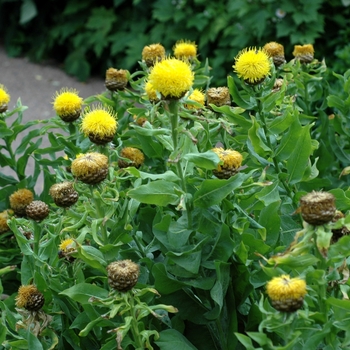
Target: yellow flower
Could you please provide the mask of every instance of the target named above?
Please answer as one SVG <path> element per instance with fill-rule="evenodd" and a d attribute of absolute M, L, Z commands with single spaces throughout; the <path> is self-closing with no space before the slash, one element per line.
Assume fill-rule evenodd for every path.
<path fill-rule="evenodd" d="M 0 234 L 6 232 L 10 230 L 8 225 L 7 222 L 7 221 L 10 217 L 13 212 L 10 210 L 6 210 L 0 213 Z"/>
<path fill-rule="evenodd" d="M 303 299 L 307 292 L 306 289 L 306 283 L 303 279 L 297 278 L 292 278 L 288 275 L 282 275 L 279 277 L 275 277 L 267 283 L 266 289 L 267 293 L 271 300 L 273 305 L 277 310 L 282 311 L 295 311 L 301 307 L 303 303 Z"/>
<path fill-rule="evenodd" d="M 234 175 L 238 172 L 242 162 L 243 158 L 239 152 L 229 149 L 226 150 L 221 147 L 213 148 L 212 151 L 216 153 L 219 157 L 221 162 L 218 166 L 213 172 L 215 176 L 221 179 L 227 179 Z"/>
<path fill-rule="evenodd" d="M 26 214 L 26 207 L 34 200 L 34 196 L 32 192 L 32 191 L 29 190 L 24 188 L 18 190 L 11 194 L 9 198 L 11 210 L 12 208 L 16 215 L 22 216 Z"/>
<path fill-rule="evenodd" d="M 120 168 L 124 168 L 129 166 L 133 166 L 137 168 L 139 168 L 144 162 L 144 155 L 139 149 L 131 147 L 126 147 L 121 150 L 120 156 L 123 158 L 128 158 L 131 162 L 124 161 L 123 159 L 119 159 L 118 161 L 118 165 Z"/>
<path fill-rule="evenodd" d="M 8 107 L 9 106 L 7 106 L 10 101 L 10 96 L 7 91 L 7 90 L 4 85 L 0 84 L 0 113 L 2 113 L 6 111 Z"/>
<path fill-rule="evenodd" d="M 45 300 L 43 294 L 39 291 L 35 285 L 23 285 L 19 287 L 19 288 L 17 297 L 15 298 L 16 302 L 16 306 L 20 308 L 24 308 L 28 310 L 29 311 L 39 311 L 42 307 L 44 304 Z"/>
<path fill-rule="evenodd" d="M 168 58 L 156 63 L 152 69 L 149 75 L 149 81 L 152 85 L 156 91 L 160 92 L 164 99 L 178 99 L 182 97 L 192 86 L 194 79 L 194 74 L 191 70 L 190 66 L 187 62 L 173 58 Z"/>
<path fill-rule="evenodd" d="M 61 242 L 59 246 L 59 250 L 63 252 L 63 253 L 67 253 L 73 251 L 74 251 L 75 241 L 73 239 L 69 238 L 66 239 L 62 241 Z"/>
<path fill-rule="evenodd" d="M 272 58 L 275 65 L 276 66 L 278 66 L 284 63 L 285 63 L 284 49 L 283 45 L 280 44 L 276 42 L 270 42 L 266 44 L 265 44 L 263 48 L 268 55 L 268 56 Z"/>
<path fill-rule="evenodd" d="M 62 88 L 58 93 L 57 91 L 54 97 L 53 108 L 59 117 L 66 122 L 71 122 L 79 118 L 81 111 L 83 100 L 78 94 L 78 91 L 74 89 Z"/>
<path fill-rule="evenodd" d="M 312 44 L 307 44 L 305 45 L 295 45 L 294 48 L 293 55 L 296 59 L 300 60 L 301 63 L 310 63 L 314 58 L 314 48 Z"/>
<path fill-rule="evenodd" d="M 196 102 L 204 106 L 205 102 L 205 96 L 203 92 L 198 89 L 194 89 L 190 96 L 189 95 L 188 99 Z M 201 108 L 196 106 L 188 104 L 185 104 L 185 107 L 189 109 L 196 109 Z"/>
<path fill-rule="evenodd" d="M 144 47 L 142 53 L 142 60 L 145 61 L 146 65 L 149 67 L 153 66 L 156 62 L 163 60 L 165 57 L 165 48 L 160 44 L 152 44 Z"/>
<path fill-rule="evenodd" d="M 95 152 L 91 152 L 83 155 L 73 161 L 71 167 L 72 174 L 76 177 L 81 181 L 88 184 L 96 184 L 102 181 L 107 177 L 108 173 L 108 158 L 103 154 Z"/>
<path fill-rule="evenodd" d="M 175 57 L 179 59 L 192 59 L 196 57 L 197 55 L 197 46 L 194 42 L 181 40 L 177 42 L 173 48 L 174 54 Z"/>
<path fill-rule="evenodd" d="M 148 97 L 151 102 L 156 102 L 160 99 L 158 99 L 156 91 L 151 83 L 148 81 L 145 85 L 145 91 Z"/>
<path fill-rule="evenodd" d="M 234 70 L 239 78 L 243 78 L 243 80 L 250 84 L 257 84 L 263 81 L 270 73 L 271 68 L 268 54 L 263 50 L 254 48 L 245 48 L 236 56 L 235 61 L 235 65 L 233 65 Z"/>
<path fill-rule="evenodd" d="M 84 134 L 89 137 L 92 142 L 103 145 L 113 140 L 115 134 L 117 129 L 116 113 L 110 108 L 104 108 L 103 106 L 99 106 L 93 109 L 88 108 L 84 111 L 81 125 L 81 129 Z"/>

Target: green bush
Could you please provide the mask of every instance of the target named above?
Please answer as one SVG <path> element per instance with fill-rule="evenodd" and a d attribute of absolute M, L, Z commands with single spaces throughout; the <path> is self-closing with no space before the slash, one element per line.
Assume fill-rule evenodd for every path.
<path fill-rule="evenodd" d="M 226 72 L 230 70 L 233 58 L 242 47 L 253 46 L 261 46 L 270 41 L 277 41 L 285 46 L 287 59 L 292 59 L 293 44 L 313 43 L 319 58 L 327 57 L 327 64 L 339 71 L 344 71 L 347 63 L 348 50 L 344 44 L 349 41 L 349 30 L 347 21 L 350 15 L 349 1 L 336 0 L 292 1 L 260 0 L 256 1 L 238 0 L 220 0 L 213 2 L 198 0 L 178 0 L 128 1 L 122 0 L 106 1 L 101 5 L 93 0 L 60 2 L 54 1 L 41 2 L 33 0 L 16 0 L 12 1 L 0 0 L 0 32 L 4 38 L 4 44 L 10 56 L 27 55 L 33 60 L 54 59 L 63 63 L 66 71 L 84 81 L 92 74 L 104 76 L 105 70 L 110 67 L 132 70 L 137 68 L 136 62 L 140 59 L 142 48 L 146 45 L 159 42 L 171 53 L 171 48 L 179 38 L 195 41 L 198 45 L 201 56 L 209 58 L 213 68 L 214 81 L 220 85 L 225 81 Z"/>

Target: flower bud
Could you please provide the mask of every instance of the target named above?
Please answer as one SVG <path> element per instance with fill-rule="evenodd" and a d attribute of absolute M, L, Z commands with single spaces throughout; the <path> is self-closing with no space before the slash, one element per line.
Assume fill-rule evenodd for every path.
<path fill-rule="evenodd" d="M 127 85 L 128 81 L 128 71 L 122 69 L 118 70 L 114 68 L 109 68 L 106 72 L 105 85 L 108 90 L 113 91 L 123 90 Z"/>
<path fill-rule="evenodd" d="M 217 177 L 221 179 L 227 179 L 234 175 L 238 172 L 241 165 L 243 159 L 242 155 L 238 152 L 230 149 L 226 150 L 220 147 L 211 150 L 216 153 L 219 157 L 222 164 L 218 165 L 217 169 L 213 170 L 213 174 Z"/>
<path fill-rule="evenodd" d="M 113 262 L 107 266 L 108 278 L 108 282 L 110 286 L 114 289 L 122 292 L 126 292 L 132 289 L 136 285 L 139 275 L 139 265 L 138 265 L 130 260 L 122 260 Z"/>
<path fill-rule="evenodd" d="M 308 44 L 304 45 L 295 45 L 294 47 L 293 56 L 302 63 L 309 63 L 313 61 L 314 57 L 314 48 L 312 44 Z"/>
<path fill-rule="evenodd" d="M 139 149 L 131 147 L 126 147 L 121 150 L 120 155 L 122 158 L 126 158 L 130 160 L 130 162 L 120 159 L 118 161 L 118 166 L 121 168 L 125 168 L 131 166 L 135 166 L 133 167 L 138 168 L 143 164 L 144 160 L 144 155 Z"/>
<path fill-rule="evenodd" d="M 79 196 L 77 191 L 74 190 L 73 185 L 71 182 L 64 182 L 52 185 L 49 191 L 50 196 L 52 197 L 56 205 L 62 207 L 69 207 L 77 202 Z"/>
<path fill-rule="evenodd" d="M 35 200 L 30 203 L 26 208 L 26 215 L 30 218 L 37 221 L 41 221 L 49 215 L 49 206 L 45 203 L 44 202 L 39 200 Z"/>
<path fill-rule="evenodd" d="M 229 91 L 230 90 L 226 87 L 219 87 L 217 88 L 211 88 L 207 90 L 207 105 L 212 104 L 213 104 L 218 107 L 226 105 L 231 105 L 231 99 Z"/>

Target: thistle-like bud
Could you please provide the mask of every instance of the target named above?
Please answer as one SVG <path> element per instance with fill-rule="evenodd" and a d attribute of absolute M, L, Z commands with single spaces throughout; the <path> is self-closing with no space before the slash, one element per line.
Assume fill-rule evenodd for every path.
<path fill-rule="evenodd" d="M 301 308 L 303 305 L 304 296 L 306 295 L 306 284 L 304 280 L 299 278 L 292 278 L 288 275 L 283 275 L 279 277 L 275 277 L 270 281 L 269 281 L 266 287 L 267 293 L 271 301 L 273 307 L 279 311 L 288 312 L 293 312 Z"/>
<path fill-rule="evenodd" d="M 326 224 L 332 220 L 334 216 L 336 211 L 335 202 L 335 197 L 331 193 L 325 192 L 318 192 L 314 191 L 300 198 L 300 209 L 303 219 L 308 223 L 315 226 L 320 225 Z"/>
<path fill-rule="evenodd" d="M 108 173 L 108 160 L 107 156 L 96 152 L 91 152 L 93 153 L 88 153 L 75 159 L 72 163 L 71 168 L 72 174 L 79 180 L 85 183 L 90 184 L 96 184 L 101 182 L 107 177 Z"/>
<path fill-rule="evenodd" d="M 313 61 L 314 57 L 314 48 L 312 44 L 308 44 L 304 45 L 295 45 L 294 47 L 293 56 L 302 63 L 309 63 Z"/>
<path fill-rule="evenodd" d="M 34 197 L 33 193 L 30 190 L 26 189 L 19 189 L 19 190 L 10 195 L 9 199 L 11 208 L 15 213 L 16 215 L 20 216 L 24 216 L 26 213 L 26 207 L 33 201 Z"/>
<path fill-rule="evenodd" d="M 231 105 L 231 99 L 229 91 L 230 90 L 226 87 L 219 87 L 217 88 L 211 88 L 207 90 L 207 105 L 212 104 L 213 104 L 218 107 L 226 105 Z"/>
<path fill-rule="evenodd" d="M 226 150 L 220 147 L 211 150 L 216 153 L 219 157 L 222 164 L 218 165 L 217 169 L 213 170 L 215 176 L 221 179 L 227 179 L 234 175 L 238 172 L 241 165 L 243 159 L 242 155 L 238 152 L 230 149 Z"/>
<path fill-rule="evenodd" d="M 43 295 L 37 288 L 35 285 L 23 285 L 19 287 L 18 294 L 16 298 L 16 306 L 20 308 L 24 308 L 29 311 L 34 312 L 39 311 L 43 306 L 45 302 L 45 299 Z"/>
<path fill-rule="evenodd" d="M 44 202 L 39 200 L 35 200 L 30 203 L 26 208 L 26 215 L 30 218 L 37 221 L 40 221 L 46 218 L 49 214 L 49 206 Z"/>
<path fill-rule="evenodd" d="M 268 55 L 268 56 L 272 58 L 275 66 L 277 67 L 281 65 L 286 62 L 285 58 L 284 49 L 283 45 L 280 44 L 276 42 L 270 42 L 266 44 L 265 44 L 263 48 Z"/>
<path fill-rule="evenodd" d="M 108 282 L 110 286 L 114 289 L 122 292 L 126 292 L 132 289 L 136 285 L 139 275 L 139 265 L 130 260 L 121 260 L 113 262 L 107 266 L 108 278 Z"/>
<path fill-rule="evenodd" d="M 126 158 L 130 160 L 130 162 L 120 159 L 118 161 L 118 166 L 121 168 L 125 168 L 131 166 L 138 168 L 144 163 L 144 155 L 139 149 L 131 147 L 126 147 L 121 150 L 120 155 L 122 158 Z"/>
<path fill-rule="evenodd" d="M 160 44 L 152 44 L 144 47 L 142 51 L 142 59 L 146 64 L 148 67 L 152 67 L 155 63 L 160 61 L 164 59 L 165 57 L 165 48 Z"/>
<path fill-rule="evenodd" d="M 71 182 L 63 182 L 56 184 L 52 185 L 49 191 L 50 196 L 52 197 L 56 205 L 62 207 L 69 207 L 77 202 L 77 201 L 79 197 L 78 192 L 74 190 L 73 185 Z"/>
<path fill-rule="evenodd" d="M 128 80 L 128 71 L 122 69 L 118 70 L 114 68 L 109 68 L 106 72 L 105 85 L 108 90 L 113 91 L 123 90 L 127 86 Z"/>

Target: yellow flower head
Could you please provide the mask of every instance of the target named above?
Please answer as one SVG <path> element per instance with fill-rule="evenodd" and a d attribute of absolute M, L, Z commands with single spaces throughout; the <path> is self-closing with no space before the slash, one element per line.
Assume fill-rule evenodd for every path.
<path fill-rule="evenodd" d="M 142 60 L 145 61 L 146 65 L 149 67 L 153 66 L 156 62 L 163 60 L 165 57 L 165 48 L 160 44 L 152 44 L 144 47 L 142 53 Z"/>
<path fill-rule="evenodd" d="M 26 214 L 26 207 L 34 200 L 34 196 L 32 192 L 32 191 L 29 190 L 24 188 L 25 189 L 20 189 L 11 194 L 9 198 L 11 210 L 12 208 L 15 213 L 16 214 L 22 216 Z"/>
<path fill-rule="evenodd" d="M 151 102 L 157 102 L 159 100 L 157 96 L 156 91 L 151 83 L 148 80 L 145 85 L 145 91 L 148 97 Z"/>
<path fill-rule="evenodd" d="M 45 300 L 43 294 L 39 291 L 35 285 L 23 285 L 19 287 L 19 288 L 17 297 L 15 298 L 16 302 L 16 306 L 20 308 L 24 308 L 28 310 L 29 311 L 39 311 L 42 307 L 44 304 Z"/>
<path fill-rule="evenodd" d="M 279 277 L 275 277 L 267 283 L 266 290 L 268 295 L 271 300 L 272 304 L 277 310 L 282 311 L 290 312 L 295 311 L 302 307 L 304 297 L 307 293 L 306 288 L 306 283 L 303 279 L 297 278 L 292 278 L 288 275 L 282 275 Z"/>
<path fill-rule="evenodd" d="M 188 99 L 196 102 L 204 106 L 205 102 L 205 96 L 203 92 L 198 89 L 194 89 L 190 96 L 189 95 Z M 186 108 L 191 109 L 196 109 L 201 108 L 193 105 L 185 104 Z"/>
<path fill-rule="evenodd" d="M 12 211 L 10 210 L 6 210 L 0 213 L 0 234 L 5 232 L 9 231 L 9 227 L 7 223 L 7 221 L 10 217 L 12 213 Z"/>
<path fill-rule="evenodd" d="M 221 147 L 217 148 L 212 149 L 212 151 L 216 153 L 219 157 L 222 163 L 222 165 L 218 164 L 218 168 L 219 172 L 222 168 L 235 169 L 236 169 L 240 167 L 243 159 L 242 155 L 239 152 L 229 149 L 226 150 Z"/>
<path fill-rule="evenodd" d="M 175 58 L 168 58 L 156 63 L 152 69 L 149 75 L 149 81 L 152 85 L 156 91 L 160 92 L 164 99 L 178 99 L 182 97 L 192 86 L 194 79 L 194 74 L 191 70 L 189 63 Z"/>
<path fill-rule="evenodd" d="M 4 85 L 0 84 L 0 113 L 2 113 L 6 111 L 7 110 L 7 106 L 10 101 L 10 96 L 7 91 L 7 90 Z"/>
<path fill-rule="evenodd" d="M 58 92 L 55 93 L 53 104 L 53 108 L 59 117 L 66 122 L 70 122 L 75 120 L 79 118 L 81 110 L 83 103 L 83 99 L 78 95 L 78 91 L 74 89 L 63 88 Z"/>
<path fill-rule="evenodd" d="M 105 144 L 113 140 L 115 134 L 117 129 L 116 113 L 110 108 L 105 108 L 102 106 L 98 106 L 93 109 L 88 108 L 84 110 L 83 117 L 81 125 L 81 129 L 84 134 L 89 137 L 91 141 L 97 144 Z"/>
<path fill-rule="evenodd" d="M 139 149 L 131 147 L 126 147 L 121 150 L 120 155 L 122 158 L 126 158 L 130 160 L 131 161 L 130 163 L 125 161 L 121 159 L 118 160 L 118 164 L 120 168 L 124 168 L 129 166 L 133 166 L 137 168 L 139 168 L 144 162 L 145 158 L 143 153 Z"/>
<path fill-rule="evenodd" d="M 107 177 L 108 173 L 108 158 L 103 154 L 95 152 L 91 152 L 83 155 L 73 161 L 71 167 L 72 174 L 76 177 L 81 181 L 88 184 L 96 184 L 102 181 Z"/>
<path fill-rule="evenodd" d="M 314 48 L 312 44 L 307 44 L 305 45 L 295 45 L 294 48 L 293 55 L 296 59 L 300 60 L 301 63 L 311 63 L 314 58 Z"/>
<path fill-rule="evenodd" d="M 126 70 L 121 69 L 109 68 L 106 72 L 105 84 L 106 88 L 110 90 L 111 91 L 123 90 L 127 85 L 128 81 L 128 71 Z"/>
<path fill-rule="evenodd" d="M 235 65 L 233 65 L 234 70 L 239 78 L 241 78 L 248 83 L 253 84 L 257 84 L 263 81 L 270 73 L 271 68 L 268 54 L 264 50 L 253 47 L 244 49 L 235 57 Z"/>
<path fill-rule="evenodd" d="M 75 250 L 75 241 L 73 239 L 69 238 L 62 241 L 61 242 L 59 246 L 59 250 L 63 252 L 64 253 L 68 253 Z"/>
<path fill-rule="evenodd" d="M 270 42 L 266 44 L 265 44 L 263 48 L 268 55 L 270 57 L 271 57 L 274 63 L 277 67 L 286 62 L 284 54 L 284 46 L 276 42 Z"/>
<path fill-rule="evenodd" d="M 174 54 L 175 57 L 179 59 L 192 59 L 196 57 L 197 55 L 197 46 L 194 42 L 181 40 L 175 44 L 173 48 Z"/>

